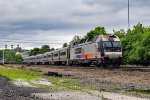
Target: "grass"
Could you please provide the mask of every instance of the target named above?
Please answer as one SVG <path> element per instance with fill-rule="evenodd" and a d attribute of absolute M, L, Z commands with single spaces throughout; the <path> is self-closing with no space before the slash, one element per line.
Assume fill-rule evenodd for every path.
<path fill-rule="evenodd" d="M 140 95 L 138 96 L 143 96 L 150 97 L 150 90 L 140 90 L 134 89 L 136 90 L 128 90 L 127 93 L 131 94 Z"/>
<path fill-rule="evenodd" d="M 78 81 L 73 79 L 71 79 L 67 77 L 60 77 L 48 76 L 44 76 L 42 72 L 38 72 L 25 69 L 12 68 L 1 66 L 0 67 L 0 75 L 4 76 L 10 79 L 11 80 L 13 80 L 22 79 L 27 81 L 30 82 L 33 80 L 39 79 L 41 78 L 45 78 L 49 80 L 51 82 L 52 82 L 53 85 L 55 85 L 55 87 L 45 86 L 46 85 L 41 85 L 31 84 L 38 87 L 41 87 L 51 89 L 55 89 L 57 90 L 59 86 L 60 89 L 64 89 L 65 87 L 65 89 L 74 90 L 83 90 L 78 86 L 82 84 Z"/>
<path fill-rule="evenodd" d="M 0 67 L 0 75 L 5 76 L 10 79 L 13 80 L 19 79 L 23 79 L 28 81 L 33 80 L 39 78 L 43 77 L 42 76 L 42 73 L 40 72 L 32 71 L 28 70 L 24 70 L 15 68 L 9 68 L 1 66 Z"/>
<path fill-rule="evenodd" d="M 89 90 L 95 90 L 95 87 L 93 86 L 99 87 L 94 83 L 89 84 L 85 84 L 82 82 L 79 81 L 81 80 L 73 79 L 70 77 L 60 77 L 50 76 L 46 76 L 42 75 L 45 73 L 33 71 L 25 69 L 12 68 L 1 66 L 0 67 L 0 75 L 5 76 L 10 79 L 14 81 L 14 80 L 16 81 L 18 79 L 22 79 L 28 82 L 32 85 L 37 87 L 46 88 L 54 91 L 57 90 L 55 91 L 68 90 L 74 90 L 81 91 L 91 94 Z M 39 79 L 42 78 L 46 79 L 54 85 L 55 86 L 49 86 L 37 84 L 32 83 L 33 80 Z"/>
<path fill-rule="evenodd" d="M 63 87 L 70 90 L 82 90 L 81 86 L 80 88 L 81 84 L 78 80 L 72 79 L 68 77 L 56 77 L 51 76 L 47 77 L 49 81 L 53 82 L 51 83 L 57 86 Z"/>

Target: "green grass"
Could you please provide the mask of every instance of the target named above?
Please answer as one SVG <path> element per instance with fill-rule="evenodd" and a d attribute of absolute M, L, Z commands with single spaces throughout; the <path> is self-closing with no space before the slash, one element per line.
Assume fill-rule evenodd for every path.
<path fill-rule="evenodd" d="M 137 95 L 142 96 L 150 97 L 150 90 L 138 90 L 134 89 L 136 90 L 128 90 L 127 93 L 133 94 Z"/>
<path fill-rule="evenodd" d="M 73 90 L 80 90 L 82 89 L 78 86 L 81 86 L 81 83 L 79 81 L 72 79 L 68 77 L 60 77 L 48 76 L 44 76 L 42 72 L 38 72 L 25 69 L 24 70 L 22 69 L 12 68 L 1 66 L 0 67 L 0 75 L 5 76 L 10 79 L 13 80 L 22 79 L 27 81 L 30 82 L 33 80 L 39 79 L 41 78 L 45 78 L 49 80 L 51 83 L 52 81 L 53 86 L 54 84 L 57 90 L 58 86 L 59 88 Z M 41 85 L 32 84 L 35 86 L 40 87 L 52 89 L 54 89 L 54 87 L 47 86 Z"/>
<path fill-rule="evenodd" d="M 62 87 L 63 87 L 70 90 L 82 90 L 81 85 L 82 85 L 78 80 L 72 79 L 68 77 L 55 77 L 51 76 L 47 78 L 49 79 L 48 80 L 52 82 L 52 84 Z"/>
<path fill-rule="evenodd" d="M 29 80 L 27 81 L 32 80 L 39 78 L 43 77 L 42 76 L 42 73 L 40 72 L 32 71 L 28 70 L 24 70 L 15 68 L 9 68 L 1 66 L 0 67 L 0 75 L 5 76 L 10 79 L 13 80 L 20 79 Z"/>
<path fill-rule="evenodd" d="M 92 89 L 91 86 L 87 85 L 86 85 L 83 83 L 79 81 L 81 80 L 73 79 L 70 77 L 62 77 L 48 76 L 44 76 L 44 73 L 40 72 L 33 71 L 25 69 L 12 68 L 1 66 L 0 67 L 0 75 L 5 76 L 8 78 L 12 81 L 16 81 L 18 79 L 22 79 L 28 82 L 33 86 L 44 88 L 46 88 L 53 91 L 57 91 L 70 90 L 74 90 L 81 91 L 89 93 L 91 92 L 87 91 Z M 36 84 L 33 83 L 31 82 L 37 79 L 39 79 L 42 78 L 46 79 L 54 85 L 55 86 L 51 86 Z"/>

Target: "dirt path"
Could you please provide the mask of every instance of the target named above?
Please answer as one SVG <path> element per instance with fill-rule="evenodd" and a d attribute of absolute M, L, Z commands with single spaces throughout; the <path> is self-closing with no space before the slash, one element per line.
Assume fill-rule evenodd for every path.
<path fill-rule="evenodd" d="M 35 93 L 31 95 L 34 95 L 40 98 L 47 99 L 52 98 L 50 99 L 59 100 L 148 100 L 150 99 L 136 97 L 124 95 L 115 93 L 111 93 L 107 92 L 98 93 L 99 96 L 91 95 L 86 93 L 75 91 L 63 91 L 63 92 L 47 93 Z"/>

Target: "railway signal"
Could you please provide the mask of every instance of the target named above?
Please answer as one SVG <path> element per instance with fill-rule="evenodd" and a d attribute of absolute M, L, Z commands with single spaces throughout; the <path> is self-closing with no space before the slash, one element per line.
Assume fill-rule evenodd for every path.
<path fill-rule="evenodd" d="M 7 45 L 5 45 L 5 49 L 7 49 Z"/>
<path fill-rule="evenodd" d="M 13 49 L 13 45 L 11 45 L 11 49 Z"/>

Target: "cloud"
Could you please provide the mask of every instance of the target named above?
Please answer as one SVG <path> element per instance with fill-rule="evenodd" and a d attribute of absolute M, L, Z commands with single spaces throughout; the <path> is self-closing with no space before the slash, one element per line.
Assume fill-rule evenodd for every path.
<path fill-rule="evenodd" d="M 83 36 L 84 34 L 97 26 L 104 26 L 109 33 L 114 29 L 116 30 L 121 29 L 127 29 L 127 7 L 128 3 L 127 0 L 12 0 L 0 0 L 0 37 L 3 38 L 13 39 L 26 40 L 50 40 L 48 41 L 55 40 L 71 40 L 72 37 L 77 34 Z M 145 25 L 149 25 L 150 15 L 148 9 L 150 9 L 150 0 L 130 0 L 130 17 L 131 27 L 139 22 L 140 22 Z M 24 48 L 28 48 L 37 47 L 41 46 L 41 44 L 29 44 L 25 43 L 27 44 L 21 44 Z"/>

